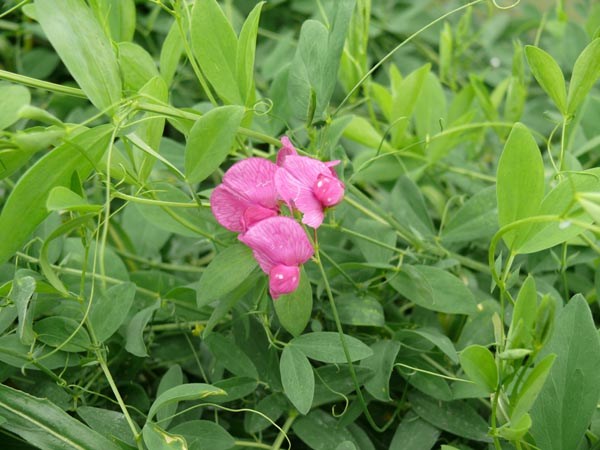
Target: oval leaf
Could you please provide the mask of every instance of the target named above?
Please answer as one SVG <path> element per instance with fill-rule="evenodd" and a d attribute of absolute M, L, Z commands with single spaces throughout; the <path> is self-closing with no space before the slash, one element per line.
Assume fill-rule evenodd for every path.
<path fill-rule="evenodd" d="M 473 345 L 464 349 L 459 355 L 460 363 L 464 371 L 471 380 L 480 386 L 484 388 L 489 392 L 494 392 L 498 384 L 498 373 L 494 358 L 491 352 L 485 347 L 477 345 Z"/>
<path fill-rule="evenodd" d="M 301 269 L 300 282 L 298 287 L 293 293 L 282 295 L 274 302 L 275 310 L 280 323 L 289 332 L 294 336 L 299 336 L 305 328 L 311 317 L 313 302 L 311 285 L 303 268 Z"/>
<path fill-rule="evenodd" d="M 558 64 L 553 57 L 543 50 L 534 46 L 526 46 L 525 51 L 528 63 L 534 76 L 540 85 L 551 98 L 563 116 L 567 111 L 566 88 L 563 74 Z"/>
<path fill-rule="evenodd" d="M 346 363 L 347 359 L 343 349 L 339 334 L 335 332 L 314 332 L 299 336 L 290 341 L 290 345 L 300 350 L 308 357 L 315 360 L 331 363 Z M 355 361 L 364 359 L 372 355 L 373 351 L 367 346 L 359 340 L 348 335 L 344 335 L 344 341 L 348 350 L 351 361 Z"/>
<path fill-rule="evenodd" d="M 291 402 L 301 414 L 307 414 L 310 410 L 313 400 L 315 383 L 313 370 L 310 363 L 302 351 L 288 344 L 283 350 L 280 361 L 280 368 L 282 385 L 286 395 Z"/>

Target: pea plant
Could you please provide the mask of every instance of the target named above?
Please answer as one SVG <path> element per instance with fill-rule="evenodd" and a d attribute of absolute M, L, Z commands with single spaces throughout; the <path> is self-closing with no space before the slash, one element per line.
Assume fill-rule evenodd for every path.
<path fill-rule="evenodd" d="M 600 297 L 600 3 L 588 0 L 546 2 L 343 0 L 6 0 L 0 8 L 0 447 L 8 449 L 151 450 L 303 449 L 324 450 L 600 450 L 600 341 L 598 328 Z"/>

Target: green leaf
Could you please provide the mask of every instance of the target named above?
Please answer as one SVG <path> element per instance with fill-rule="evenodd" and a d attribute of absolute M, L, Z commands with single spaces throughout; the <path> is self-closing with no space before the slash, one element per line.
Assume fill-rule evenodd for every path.
<path fill-rule="evenodd" d="M 366 367 L 372 369 L 374 373 L 373 377 L 365 383 L 365 389 L 374 397 L 379 400 L 384 402 L 391 401 L 389 393 L 389 383 L 395 361 L 401 345 L 399 341 L 386 340 L 382 340 L 374 343 L 371 347 L 373 355 L 361 361 L 361 367 Z"/>
<path fill-rule="evenodd" d="M 429 237 L 433 235 L 434 231 L 432 221 L 430 217 L 422 194 L 415 182 L 403 174 L 398 180 L 391 193 L 390 198 L 390 210 L 394 217 L 405 227 L 420 237 Z"/>
<path fill-rule="evenodd" d="M 412 405 L 415 412 L 423 419 L 435 426 L 454 435 L 477 441 L 489 442 L 491 441 L 487 434 L 488 430 L 488 424 L 483 419 L 467 402 L 462 401 L 442 402 L 436 401 L 424 395 L 417 392 L 410 392 L 408 398 Z"/>
<path fill-rule="evenodd" d="M 459 358 L 456 352 L 454 345 L 450 339 L 439 331 L 433 328 L 422 328 L 418 329 L 410 329 L 402 330 L 403 332 L 417 334 L 430 342 L 440 349 L 452 362 L 457 363 L 459 362 Z"/>
<path fill-rule="evenodd" d="M 157 425 L 153 423 L 146 423 L 142 431 L 143 438 L 144 442 L 148 448 L 148 450 L 189 450 L 186 441 L 182 436 L 178 436 L 167 432 Z"/>
<path fill-rule="evenodd" d="M 184 45 L 179 28 L 178 22 L 174 20 L 164 41 L 161 48 L 159 64 L 160 68 L 160 73 L 168 87 L 170 86 L 177 71 L 178 65 L 184 51 Z"/>
<path fill-rule="evenodd" d="M 293 293 L 282 295 L 276 300 L 274 300 L 274 305 L 278 320 L 287 331 L 294 336 L 300 335 L 305 328 L 309 321 L 311 316 L 313 303 L 312 290 L 308 276 L 302 267 L 300 274 L 300 280 L 298 288 Z"/>
<path fill-rule="evenodd" d="M 431 450 L 437 441 L 440 434 L 440 430 L 426 421 L 420 418 L 413 413 L 407 413 L 398 426 L 390 445 L 389 450 Z"/>
<path fill-rule="evenodd" d="M 524 125 L 517 123 L 513 128 L 508 138 L 498 164 L 497 175 L 497 194 L 499 223 L 501 227 L 522 219 L 537 215 L 544 195 L 544 166 L 540 151 L 529 130 Z M 510 231 L 503 235 L 503 240 L 514 253 L 524 241 L 532 226 L 528 226 Z"/>
<path fill-rule="evenodd" d="M 315 360 L 331 363 L 346 363 L 347 361 L 342 345 L 339 334 L 335 332 L 313 332 L 302 335 L 291 340 L 289 344 L 302 352 L 308 357 Z M 359 340 L 351 336 L 344 335 L 344 341 L 348 350 L 351 362 L 364 359 L 372 355 L 373 351 L 367 346 Z"/>
<path fill-rule="evenodd" d="M 442 241 L 445 245 L 470 243 L 478 239 L 486 238 L 490 240 L 493 235 L 498 229 L 497 203 L 495 186 L 491 186 L 478 192 L 466 201 L 462 207 L 450 218 L 447 224 L 442 231 Z"/>
<path fill-rule="evenodd" d="M 226 450 L 235 446 L 235 440 L 223 427 L 213 422 L 205 420 L 194 420 L 182 423 L 174 427 L 170 430 L 173 434 L 182 435 L 185 439 L 187 443 L 187 450 L 202 450 L 206 449 L 215 450 Z"/>
<path fill-rule="evenodd" d="M 137 44 L 130 42 L 121 42 L 117 45 L 118 57 L 118 62 L 123 82 L 123 88 L 129 90 L 137 92 L 151 79 L 159 75 L 156 65 L 151 55 L 144 48 Z"/>
<path fill-rule="evenodd" d="M 254 79 L 254 66 L 256 47 L 256 43 L 259 21 L 262 7 L 266 2 L 263 1 L 258 3 L 249 14 L 244 23 L 240 32 L 236 56 L 236 68 L 237 82 L 243 103 L 247 106 L 251 106 L 254 101 L 255 94 Z"/>
<path fill-rule="evenodd" d="M 83 198 L 69 189 L 63 186 L 57 186 L 51 190 L 46 201 L 46 208 L 50 211 L 60 211 L 64 210 L 69 211 L 94 212 L 100 211 L 103 207 L 102 205 L 92 205 L 88 203 L 86 199 Z"/>
<path fill-rule="evenodd" d="M 2 100 L 0 107 L 0 131 L 14 124 L 19 118 L 19 111 L 25 106 L 29 105 L 30 99 L 30 94 L 28 89 L 22 86 L 5 83 L 0 83 L 0 97 Z"/>
<path fill-rule="evenodd" d="M 511 395 L 511 407 L 510 418 L 511 422 L 515 422 L 519 421 L 521 417 L 528 413 L 541 391 L 553 365 L 556 358 L 556 354 L 549 354 L 537 363 L 534 369 L 530 371 L 521 387 L 516 395 Z"/>
<path fill-rule="evenodd" d="M 216 0 L 199 0 L 194 3 L 191 21 L 191 38 L 193 51 L 204 74 L 218 95 L 225 103 L 236 104 L 243 104 L 237 78 L 236 64 L 238 49 L 238 40 L 232 27 Z"/>
<path fill-rule="evenodd" d="M 306 414 L 310 411 L 313 400 L 315 384 L 314 376 L 312 366 L 302 351 L 292 345 L 288 345 L 284 349 L 281 355 L 280 366 L 281 379 L 284 392 L 291 402 L 301 414 Z"/>
<path fill-rule="evenodd" d="M 31 301 L 36 289 L 36 279 L 30 276 L 31 272 L 21 269 L 16 272 L 8 297 L 16 306 L 18 317 L 17 334 L 20 341 L 24 344 L 31 344 L 34 339 L 34 334 L 32 326 L 33 318 L 33 306 Z"/>
<path fill-rule="evenodd" d="M 597 80 L 600 76 L 600 38 L 596 38 L 585 48 L 576 60 L 570 82 L 568 96 L 567 106 L 568 114 L 574 114 L 576 110 L 584 100 Z"/>
<path fill-rule="evenodd" d="M 473 345 L 464 349 L 459 356 L 461 365 L 464 371 L 471 380 L 480 386 L 484 388 L 489 392 L 494 392 L 498 384 L 498 372 L 494 358 L 491 352 L 485 347 L 477 345 Z"/>
<path fill-rule="evenodd" d="M 350 229 L 370 238 L 385 244 L 387 248 L 358 237 L 352 239 L 356 244 L 368 263 L 374 263 L 387 264 L 391 258 L 395 253 L 393 249 L 396 243 L 396 234 L 394 230 L 387 225 L 373 220 L 361 218 L 348 225 Z"/>
<path fill-rule="evenodd" d="M 71 352 L 81 352 L 90 349 L 91 345 L 89 336 L 83 327 L 81 327 L 79 322 L 66 317 L 56 316 L 41 319 L 34 324 L 34 331 L 36 332 L 38 340 L 52 347 L 60 347 L 62 351 Z"/>
<path fill-rule="evenodd" d="M 183 373 L 181 368 L 182 367 L 177 364 L 171 366 L 163 376 L 159 384 L 156 395 L 158 397 L 168 390 L 177 386 L 183 384 Z M 157 421 L 164 427 L 167 429 L 173 417 L 172 416 L 177 412 L 178 402 L 173 402 L 162 407 L 157 413 Z"/>
<path fill-rule="evenodd" d="M 76 410 L 77 414 L 83 419 L 86 424 L 99 433 L 105 436 L 113 437 L 127 444 L 135 447 L 135 440 L 131 430 L 123 413 L 89 406 L 79 406 Z"/>
<path fill-rule="evenodd" d="M 99 342 L 103 342 L 113 335 L 127 319 L 136 294 L 136 285 L 133 283 L 121 283 L 110 288 L 94 299 L 89 316 L 89 320 L 96 338 Z"/>
<path fill-rule="evenodd" d="M 556 359 L 547 380 L 539 394 L 530 412 L 533 423 L 531 431 L 538 447 L 550 450 L 569 450 L 578 448 L 584 437 L 600 396 L 600 343 L 589 306 L 583 296 L 577 294 L 558 315 L 554 333 L 540 356 L 556 353 Z"/>
<path fill-rule="evenodd" d="M 537 305 L 537 294 L 535 280 L 530 274 L 523 284 L 520 290 L 514 307 L 510 326 L 507 337 L 507 348 L 530 347 L 532 343 L 533 338 Z"/>
<path fill-rule="evenodd" d="M 215 357 L 219 364 L 223 365 L 228 371 L 235 375 L 258 379 L 259 376 L 255 366 L 248 356 L 230 339 L 218 333 L 211 333 L 206 337 L 204 341 Z"/>
<path fill-rule="evenodd" d="M 456 314 L 473 314 L 477 309 L 475 299 L 470 290 L 457 278 L 448 272 L 432 266 L 412 266 L 405 264 L 400 272 L 390 274 L 388 278 L 390 285 L 396 290 L 410 300 L 422 307 L 435 311 Z"/>
<path fill-rule="evenodd" d="M 385 320 L 383 306 L 375 297 L 367 296 L 360 298 L 353 294 L 346 294 L 336 297 L 336 307 L 338 311 L 339 318 L 341 323 L 356 326 L 385 327 Z M 334 316 L 329 304 L 325 304 L 323 309 L 327 318 L 334 321 Z"/>
<path fill-rule="evenodd" d="M 227 248 L 218 254 L 206 268 L 197 286 L 197 300 L 198 308 L 206 305 L 224 296 L 240 285 L 251 273 L 258 266 L 250 249 L 242 244 L 236 244 Z"/>
<path fill-rule="evenodd" d="M 558 64 L 553 57 L 543 50 L 534 46 L 529 45 L 525 47 L 525 52 L 529 65 L 534 76 L 540 85 L 551 98 L 560 112 L 565 116 L 567 109 L 567 96 L 564 76 Z"/>
<path fill-rule="evenodd" d="M 532 423 L 531 418 L 529 414 L 525 414 L 520 416 L 518 420 L 508 423 L 504 425 L 497 430 L 499 436 L 507 440 L 515 441 L 523 439 L 528 432 L 531 427 Z"/>
<path fill-rule="evenodd" d="M 72 173 L 76 171 L 82 179 L 86 178 L 92 168 L 101 158 L 110 142 L 111 125 L 105 125 L 83 132 L 55 149 L 42 158 L 21 177 L 6 202 L 0 215 L 0 234 L 2 238 L 0 242 L 0 264 L 6 262 L 27 240 L 36 227 L 47 217 L 46 200 L 48 193 L 53 187 L 61 185 L 66 186 L 70 185 Z"/>
<path fill-rule="evenodd" d="M 121 448 L 68 414 L 47 399 L 41 399 L 4 385 L 0 385 L 0 415 L 7 420 L 0 426 L 17 435 L 35 447 L 50 450 L 80 449 L 91 450 L 119 450 Z"/>
<path fill-rule="evenodd" d="M 205 179 L 218 168 L 227 156 L 233 144 L 244 114 L 244 108 L 239 106 L 224 106 L 213 109 L 199 118 L 191 129 L 186 146 L 185 161 L 185 171 L 187 179 L 190 183 L 196 183 Z"/>
<path fill-rule="evenodd" d="M 90 3 L 98 20 L 108 32 L 107 34 L 116 42 L 131 41 L 134 35 L 136 24 L 136 11 L 135 0 L 92 0 Z"/>
<path fill-rule="evenodd" d="M 307 415 L 299 418 L 295 421 L 292 428 L 295 434 L 310 448 L 316 450 L 330 450 L 334 449 L 342 442 L 347 441 L 356 442 L 354 438 L 347 428 L 339 426 L 338 420 L 325 412 L 317 409 L 312 411 Z M 363 447 L 356 446 L 362 450 Z M 370 450 L 366 448 L 363 450 Z"/>
<path fill-rule="evenodd" d="M 99 110 L 108 112 L 110 115 L 121 99 L 121 82 L 117 61 L 109 39 L 95 17 L 91 9 L 85 3 L 78 0 L 65 0 L 57 3 L 53 0 L 36 0 L 35 5 L 37 18 L 43 30 L 50 42 L 73 77 L 90 100 Z"/>
<path fill-rule="evenodd" d="M 154 313 L 154 311 L 158 309 L 160 305 L 156 303 L 139 311 L 131 319 L 127 327 L 126 334 L 126 340 L 125 349 L 132 354 L 139 357 L 144 357 L 148 356 L 146 346 L 144 340 L 144 331 L 146 326 L 151 319 Z"/>
<path fill-rule="evenodd" d="M 210 396 L 226 395 L 226 392 L 222 389 L 208 384 L 200 383 L 192 383 L 188 384 L 183 384 L 169 389 L 158 396 L 150 408 L 148 413 L 147 422 L 151 421 L 159 409 L 173 403 L 184 401 L 200 400 Z"/>
<path fill-rule="evenodd" d="M 35 347 L 32 351 L 31 345 L 22 344 L 16 334 L 8 334 L 0 337 L 0 362 L 20 369 L 25 368 L 28 370 L 54 369 L 59 368 L 64 369 L 65 367 L 79 364 L 80 359 L 77 354 L 69 353 L 62 351 L 56 352 L 51 348 L 45 345 Z M 40 363 L 35 364 L 36 358 L 43 358 Z"/>

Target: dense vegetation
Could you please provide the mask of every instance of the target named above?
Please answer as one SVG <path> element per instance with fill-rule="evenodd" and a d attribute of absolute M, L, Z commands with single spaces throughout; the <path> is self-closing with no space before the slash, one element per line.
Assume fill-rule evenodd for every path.
<path fill-rule="evenodd" d="M 597 332 L 600 272 L 600 4 L 592 0 L 544 2 L 365 0 L 33 0 L 8 0 L 0 11 L 0 445 L 1 449 L 270 449 L 361 450 L 496 449 L 587 450 L 600 449 L 600 340 Z M 303 181 L 321 202 L 308 211 L 290 185 Z M 266 183 L 276 183 L 268 204 L 252 189 L 262 181 L 259 165 L 269 173 Z M 314 174 L 296 172 L 299 164 L 312 165 Z M 232 204 L 247 207 L 231 221 Z M 245 187 L 235 183 L 234 171 L 243 172 Z M 292 273 L 293 284 L 275 285 Z"/>

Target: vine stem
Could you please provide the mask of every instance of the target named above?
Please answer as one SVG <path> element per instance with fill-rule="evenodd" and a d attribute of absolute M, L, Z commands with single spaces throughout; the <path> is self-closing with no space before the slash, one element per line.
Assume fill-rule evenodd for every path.
<path fill-rule="evenodd" d="M 315 261 L 318 266 L 324 282 L 325 288 L 336 326 L 347 362 L 353 383 L 364 413 L 370 425 L 378 432 L 383 432 L 391 422 L 389 422 L 384 428 L 377 425 L 369 412 L 359 384 L 349 351 L 345 341 L 345 337 L 337 309 L 326 273 L 321 260 L 320 252 L 318 242 L 315 232 Z"/>
<path fill-rule="evenodd" d="M 294 411 L 292 411 L 286 420 L 277 437 L 272 446 L 266 448 L 270 448 L 272 450 L 279 450 L 284 440 L 287 436 L 287 433 L 291 427 L 293 423 L 297 417 L 297 413 Z"/>

